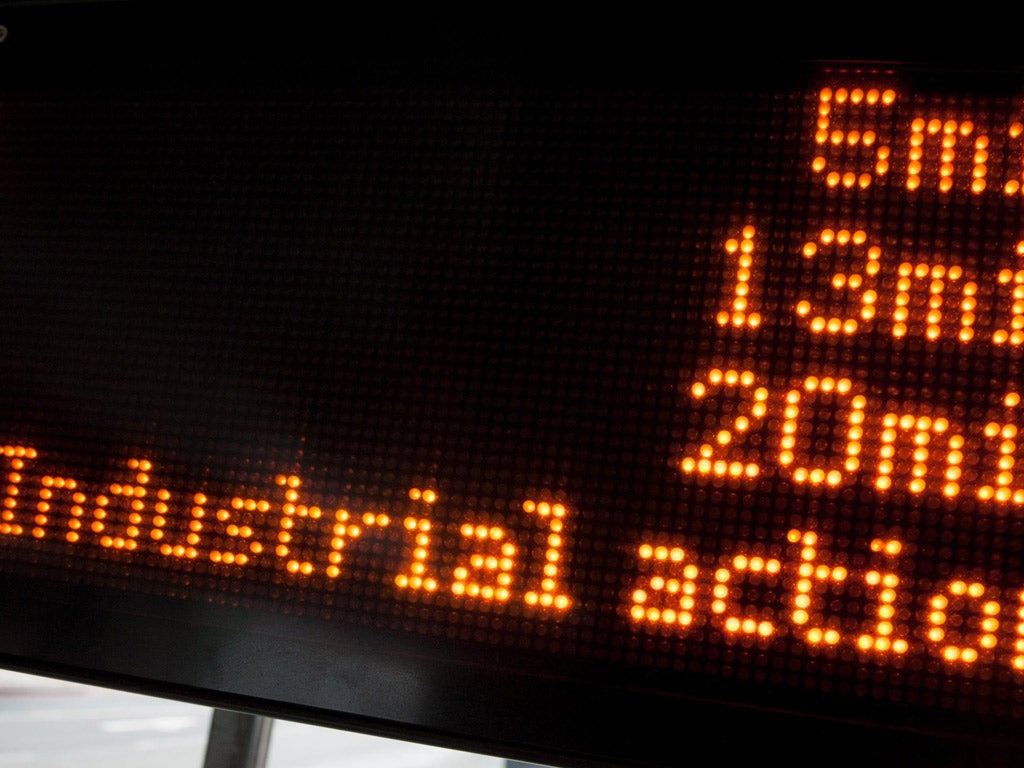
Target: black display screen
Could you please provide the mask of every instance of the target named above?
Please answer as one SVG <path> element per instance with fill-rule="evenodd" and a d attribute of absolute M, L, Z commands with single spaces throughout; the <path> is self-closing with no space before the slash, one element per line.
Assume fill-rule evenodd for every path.
<path fill-rule="evenodd" d="M 1024 83 L 1012 67 L 973 70 L 915 62 L 805 59 L 648 80 L 602 69 L 547 78 L 499 52 L 388 47 L 373 39 L 312 63 L 217 56 L 184 68 L 153 61 L 140 35 L 126 64 L 109 55 L 78 73 L 36 66 L 47 30 L 75 28 L 51 12 L 12 17 L 0 86 L 0 459 L 0 655 L 8 666 L 262 713 L 562 765 L 678 765 L 683 744 L 711 731 L 739 736 L 715 747 L 731 761 L 787 753 L 837 765 L 860 760 L 1000 765 L 1024 745 L 1024 470 L 1020 470 L 1024 344 Z"/>

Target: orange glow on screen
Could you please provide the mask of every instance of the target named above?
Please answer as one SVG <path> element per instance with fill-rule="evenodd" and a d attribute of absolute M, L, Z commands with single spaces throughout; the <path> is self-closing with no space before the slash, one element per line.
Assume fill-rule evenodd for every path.
<path fill-rule="evenodd" d="M 529 435 L 499 475 L 494 457 L 462 459 L 489 477 L 438 479 L 430 460 L 409 471 L 399 449 L 371 483 L 348 482 L 310 448 L 302 470 L 278 455 L 217 479 L 214 467 L 133 447 L 103 463 L 76 462 L 16 429 L 4 436 L 0 539 L 27 559 L 44 554 L 82 568 L 189 583 L 243 604 L 251 592 L 298 614 L 305 610 L 414 632 L 549 648 L 715 676 L 726 667 L 827 688 L 813 663 L 838 660 L 865 679 L 984 679 L 1024 693 L 1024 587 L 1014 551 L 987 562 L 962 556 L 1012 538 L 1024 508 L 1021 438 L 1024 348 L 1024 227 L 1004 220 L 1024 201 L 1024 119 L 996 120 L 970 100 L 919 99 L 880 74 L 787 95 L 800 104 L 799 142 L 780 146 L 793 121 L 769 124 L 774 164 L 722 171 L 762 182 L 767 211 L 746 200 L 714 200 L 682 226 L 702 251 L 664 257 L 677 277 L 662 305 L 638 311 L 635 330 L 602 298 L 572 317 L 587 333 L 584 407 L 550 405 L 532 422 L 522 383 L 533 381 L 494 328 L 495 367 L 480 398 L 510 403 L 524 421 L 490 440 Z M 524 329 L 523 344 L 557 356 L 579 339 L 553 321 Z M 522 480 L 545 461 L 543 439 L 596 460 Z M 480 437 L 441 407 L 428 418 L 469 445 Z M 613 386 L 636 387 L 637 401 L 622 405 Z M 404 421 L 391 438 L 419 450 Z M 453 379 L 475 365 L 450 353 Z M 574 450 L 592 436 L 608 442 L 592 454 Z M 554 279 L 535 289 L 547 298 L 566 287 Z M 353 420 L 370 435 L 377 422 Z M 728 178 L 720 188 L 748 192 Z M 922 221 L 940 233 L 925 239 Z"/>
<path fill-rule="evenodd" d="M 913 236 L 913 222 L 881 215 L 879 201 L 899 200 L 914 214 L 943 223 L 950 206 L 985 206 L 987 195 L 1021 195 L 1024 122 L 995 120 L 972 105 L 914 99 L 894 87 L 834 85 L 819 90 L 809 144 L 811 181 L 824 190 L 818 218 L 806 221 L 807 230 L 773 232 L 770 220 L 749 215 L 723 233 L 720 286 L 707 336 L 718 340 L 703 366 L 682 372 L 679 389 L 693 417 L 676 464 L 683 478 L 717 492 L 776 489 L 822 503 L 859 494 L 873 520 L 893 502 L 914 509 L 947 509 L 950 515 L 1003 516 L 1024 506 L 1024 484 L 1019 480 L 1020 384 L 1010 375 L 997 403 L 959 392 L 944 400 L 883 387 L 850 365 L 864 357 L 917 360 L 923 382 L 939 379 L 941 355 L 1017 361 L 1024 338 L 1024 229 L 1009 248 L 977 238 L 932 245 Z M 885 666 L 918 654 L 937 659 L 950 670 L 990 664 L 1024 672 L 1024 621 L 1011 627 L 1007 615 L 1024 616 L 1015 592 L 964 569 L 938 581 L 915 580 L 906 531 L 867 540 L 857 557 L 830 555 L 816 523 L 834 527 L 838 520 L 825 515 L 787 533 L 786 546 L 738 545 L 735 553 L 700 553 L 687 538 L 644 541 L 636 550 L 639 572 L 628 597 L 630 621 L 653 632 L 682 635 L 716 627 L 726 643 L 745 637 L 770 646 L 787 637 L 821 653 L 854 652 Z M 785 259 L 795 272 L 784 288 L 772 287 L 772 259 Z M 779 351 L 780 327 L 793 332 Z"/>
<path fill-rule="evenodd" d="M 392 519 L 386 513 L 367 511 L 358 516 L 343 507 L 329 513 L 319 506 L 301 503 L 299 475 L 278 475 L 274 480 L 281 498 L 275 501 L 236 496 L 224 507 L 215 507 L 205 493 L 194 493 L 187 517 L 187 533 L 181 542 L 169 540 L 166 532 L 181 509 L 165 488 L 151 493 L 148 487 L 155 468 L 149 459 L 130 459 L 128 465 L 134 484 L 111 483 L 92 498 L 94 509 L 91 522 L 85 510 L 90 499 L 71 478 L 48 473 L 40 476 L 34 513 L 20 508 L 17 500 L 24 492 L 26 463 L 41 458 L 34 447 L 4 446 L 3 453 L 9 467 L 3 534 L 17 538 L 29 532 L 37 541 L 57 538 L 80 547 L 96 547 L 172 559 L 206 559 L 215 564 L 237 568 L 270 563 L 294 577 L 307 578 L 322 574 L 331 580 L 353 575 L 345 570 L 345 549 L 351 542 L 390 528 Z M 544 524 L 543 547 L 517 547 L 513 533 L 500 526 L 464 521 L 459 525 L 455 541 L 445 526 L 437 530 L 429 510 L 441 499 L 434 489 L 413 488 L 407 493 L 410 501 L 423 507 L 420 514 L 406 516 L 402 522 L 407 544 L 406 562 L 391 580 L 398 589 L 437 593 L 443 584 L 450 596 L 500 604 L 518 598 L 525 606 L 562 612 L 572 607 L 572 597 L 563 589 L 561 576 L 570 510 L 560 502 L 529 500 L 522 503 L 523 524 L 536 517 Z M 448 574 L 436 574 L 436 549 L 461 550 L 470 545 Z M 523 525 L 528 539 L 533 539 L 531 526 Z M 220 541 L 235 543 L 227 549 Z M 294 556 L 300 550 L 306 560 Z"/>
<path fill-rule="evenodd" d="M 736 258 L 735 281 L 733 289 L 733 297 L 728 308 L 719 312 L 716 318 L 719 325 L 731 325 L 737 327 L 757 328 L 761 322 L 761 317 L 757 309 L 756 299 L 751 295 L 751 281 L 753 273 L 756 229 L 752 226 L 747 225 L 740 234 L 740 239 L 730 238 L 725 242 L 726 253 Z"/>
<path fill-rule="evenodd" d="M 748 634 L 764 644 L 788 635 L 812 647 L 850 649 L 871 656 L 878 663 L 910 653 L 927 654 L 951 665 L 1000 664 L 1016 671 L 1024 671 L 1021 652 L 1024 621 L 1009 629 L 998 619 L 1004 608 L 997 588 L 955 577 L 925 592 L 899 577 L 902 541 L 874 539 L 868 547 L 877 565 L 855 569 L 823 553 L 818 533 L 793 529 L 786 536 L 787 548 L 770 547 L 771 556 L 735 554 L 721 566 L 703 569 L 693 562 L 698 558 L 677 545 L 644 543 L 636 550 L 641 573 L 629 594 L 628 616 L 635 624 L 666 632 L 685 634 L 712 623 L 720 627 L 727 642 Z M 750 590 L 730 585 L 741 578 L 778 587 L 764 599 L 742 606 L 739 599 Z M 861 593 L 858 610 L 835 608 L 837 598 Z"/>

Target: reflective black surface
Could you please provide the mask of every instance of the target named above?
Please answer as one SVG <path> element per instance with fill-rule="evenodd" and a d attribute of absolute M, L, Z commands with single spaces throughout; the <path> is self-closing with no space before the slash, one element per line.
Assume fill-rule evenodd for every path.
<path fill-rule="evenodd" d="M 809 164 L 818 92 L 853 46 L 820 42 L 798 47 L 742 29 L 743 44 L 706 56 L 693 47 L 707 29 L 665 30 L 655 20 L 548 25 L 522 18 L 486 23 L 351 18 L 337 25 L 302 9 L 207 20 L 195 6 L 92 3 L 11 8 L 3 49 L 0 305 L 4 306 L 0 398 L 11 522 L 0 551 L 0 657 L 7 666 L 247 711 L 558 765 L 680 765 L 710 739 L 722 763 L 779 758 L 795 764 L 1011 765 L 1021 745 L 1022 682 L 1009 663 L 1022 552 L 1018 515 L 971 501 L 884 495 L 862 476 L 838 493 L 801 489 L 778 468 L 749 484 L 683 474 L 679 458 L 725 415 L 692 403 L 688 388 L 708 367 L 751 366 L 780 394 L 818 364 L 861 375 L 878 411 L 916 402 L 983 424 L 1020 375 L 1017 351 L 894 345 L 886 338 L 826 345 L 787 314 L 793 293 L 817 286 L 794 254 L 825 226 L 869 226 L 890 250 L 935 247 L 994 271 L 1020 238 L 1015 198 L 910 196 L 882 181 L 861 198 L 827 192 Z M 731 554 L 752 545 L 794 567 L 800 556 L 786 536 L 796 528 L 828 534 L 822 550 L 863 571 L 873 537 L 891 535 L 912 546 L 905 578 L 918 621 L 929 590 L 963 573 L 1002 590 L 1001 656 L 976 670 L 944 667 L 919 633 L 907 661 L 812 648 L 791 630 L 775 642 L 736 641 L 703 603 L 693 630 L 653 628 L 629 619 L 643 542 L 684 546 L 702 569 L 701 590 Z M 1002 60 L 970 65 L 866 65 L 911 94 L 952 94 L 955 108 L 1011 119 L 1021 92 L 1019 72 Z M 764 303 L 775 319 L 753 338 L 718 330 L 725 240 L 751 219 L 767 234 Z M 500 530 L 489 541 L 514 542 L 508 599 L 464 598 L 454 589 L 478 542 L 464 524 Z M 441 584 L 435 592 L 396 583 L 417 555 L 406 519 L 432 522 L 423 560 Z M 790 615 L 791 578 L 744 595 L 771 607 L 780 627 Z M 867 589 L 829 605 L 850 632 L 866 623 Z M 565 505 L 565 531 L 557 530 L 530 502 Z M 531 605 L 530 591 L 569 596 L 570 608 Z M 552 550 L 560 557 L 555 586 L 539 586 Z M 287 503 L 323 508 L 322 524 L 302 513 L 282 512 Z M 44 489 L 57 489 L 44 523 L 35 517 Z M 103 543 L 102 535 L 122 536 L 137 549 Z M 860 58 L 894 58 L 883 45 Z"/>

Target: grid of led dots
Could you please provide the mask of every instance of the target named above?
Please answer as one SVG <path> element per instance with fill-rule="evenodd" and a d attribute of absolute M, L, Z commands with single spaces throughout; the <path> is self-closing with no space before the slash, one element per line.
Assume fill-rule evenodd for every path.
<path fill-rule="evenodd" d="M 773 90 L 662 94 L 358 90 L 302 98 L 270 91 L 217 99 L 102 104 L 14 103 L 4 117 L 21 166 L 0 182 L 13 207 L 0 224 L 13 263 L 1 297 L 17 308 L 0 337 L 20 367 L 2 390 L 2 567 L 47 579 L 364 626 L 666 672 L 667 687 L 735 682 L 745 702 L 821 695 L 858 708 L 864 701 L 1024 718 L 1024 493 L 1019 440 L 1024 340 L 1024 93 L 918 91 L 894 71 L 847 70 Z M 56 168 L 70 192 L 56 200 L 43 172 Z M 43 245 L 71 266 L 30 259 Z"/>

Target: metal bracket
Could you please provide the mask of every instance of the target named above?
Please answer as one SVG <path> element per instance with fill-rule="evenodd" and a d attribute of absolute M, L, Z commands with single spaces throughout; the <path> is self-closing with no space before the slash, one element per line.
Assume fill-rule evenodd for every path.
<path fill-rule="evenodd" d="M 204 764 L 204 768 L 265 768 L 269 745 L 273 718 L 259 716 L 219 709 L 215 709 L 211 722 Z"/>

